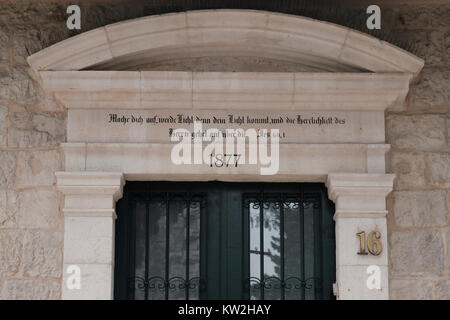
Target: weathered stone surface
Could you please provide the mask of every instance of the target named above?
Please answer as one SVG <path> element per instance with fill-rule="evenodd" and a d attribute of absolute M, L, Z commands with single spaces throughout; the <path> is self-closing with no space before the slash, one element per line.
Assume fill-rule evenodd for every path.
<path fill-rule="evenodd" d="M 0 146 L 6 146 L 7 144 L 7 137 L 8 119 L 8 108 L 6 107 L 0 106 Z"/>
<path fill-rule="evenodd" d="M 450 149 L 450 112 L 448 113 L 447 114 L 447 136 L 448 146 Z"/>
<path fill-rule="evenodd" d="M 38 151 L 28 152 L 24 151 L 18 153 L 16 183 L 16 187 L 19 188 L 31 186 L 50 186 L 54 184 L 55 180 L 54 172 L 59 171 L 62 166 L 60 153 L 55 150 L 50 151 Z"/>
<path fill-rule="evenodd" d="M 53 300 L 60 299 L 60 294 L 61 288 L 59 280 L 26 280 L 13 279 L 4 281 L 3 287 L 0 298 L 6 300 Z"/>
<path fill-rule="evenodd" d="M 432 293 L 433 289 L 433 282 L 425 280 L 410 280 L 398 279 L 394 279 L 390 281 L 390 299 L 395 300 L 429 300 L 433 299 Z"/>
<path fill-rule="evenodd" d="M 65 110 L 64 106 L 60 103 L 48 97 L 44 97 L 44 98 L 36 103 L 28 104 L 27 107 L 28 110 L 34 112 L 62 112 Z"/>
<path fill-rule="evenodd" d="M 23 268 L 24 275 L 32 277 L 61 277 L 62 259 L 62 253 L 63 237 L 61 232 L 32 231 L 27 233 L 25 237 Z"/>
<path fill-rule="evenodd" d="M 18 200 L 18 193 L 13 190 L 0 190 L 0 228 L 8 228 L 17 226 L 17 222 Z"/>
<path fill-rule="evenodd" d="M 421 42 L 418 38 L 418 40 L 415 44 L 418 48 L 417 55 L 421 57 L 423 56 L 426 62 L 432 64 L 438 64 L 443 63 L 443 59 L 444 55 L 443 54 L 442 47 L 443 35 L 441 31 L 435 31 L 428 32 L 424 34 L 419 36 L 423 37 Z"/>
<path fill-rule="evenodd" d="M 69 30 L 66 28 L 59 28 L 46 25 L 43 27 L 38 28 L 26 26 L 20 26 L 16 28 L 13 43 L 14 61 L 21 63 L 26 63 L 26 58 L 32 54 L 37 52 L 55 43 L 63 40 L 68 37 Z"/>
<path fill-rule="evenodd" d="M 15 147 L 25 147 L 48 146 L 56 146 L 65 140 L 65 121 L 63 115 L 56 115 L 40 114 L 28 112 L 24 109 L 22 111 L 16 112 L 12 112 L 10 115 L 11 126 L 9 130 L 9 145 Z"/>
<path fill-rule="evenodd" d="M 27 72 L 27 67 L 20 67 L 6 67 L 0 68 L 0 100 L 8 100 L 16 102 L 22 102 L 32 100 L 37 100 L 41 98 L 43 94 L 37 83 L 34 82 L 30 77 Z"/>
<path fill-rule="evenodd" d="M 404 29 L 399 31 L 393 31 L 396 37 L 400 39 L 406 43 L 412 43 L 414 46 L 414 54 L 423 59 L 424 59 L 426 64 L 442 64 L 444 56 L 442 48 L 443 38 L 443 32 L 436 30 L 429 31 L 407 30 Z"/>
<path fill-rule="evenodd" d="M 59 209 L 59 195 L 56 191 L 48 190 L 35 190 L 31 189 L 20 192 L 19 196 L 18 225 L 19 228 L 55 228 L 61 226 L 62 218 Z"/>
<path fill-rule="evenodd" d="M 0 25 L 0 44 L 1 42 L 0 51 L 0 61 L 4 60 L 5 61 L 9 60 L 9 56 L 10 56 L 9 52 L 10 48 L 9 43 L 9 35 L 7 34 L 7 30 L 3 28 L 4 27 Z"/>
<path fill-rule="evenodd" d="M 390 248 L 389 252 L 391 265 L 391 274 L 395 276 L 440 276 L 444 268 L 444 256 L 442 240 L 439 232 L 435 231 L 411 230 L 401 231 L 393 230 L 389 238 Z"/>
<path fill-rule="evenodd" d="M 446 55 L 447 62 L 450 62 L 450 31 L 449 31 L 445 34 L 444 39 L 444 48 Z"/>
<path fill-rule="evenodd" d="M 433 6 L 429 9 L 430 15 L 431 25 L 435 27 L 446 27 L 450 26 L 450 5 L 446 4 L 440 4 Z"/>
<path fill-rule="evenodd" d="M 1 186 L 5 187 L 9 187 L 13 185 L 14 181 L 15 169 L 16 165 L 16 161 L 14 153 L 9 151 L 0 151 L 0 188 Z"/>
<path fill-rule="evenodd" d="M 433 186 L 444 187 L 450 187 L 450 153 L 431 153 L 426 156 L 427 169 L 429 172 L 429 178 L 430 182 Z"/>
<path fill-rule="evenodd" d="M 396 178 L 394 182 L 394 186 L 396 190 L 407 189 L 413 189 L 417 187 L 421 187 L 426 185 L 425 170 L 425 162 L 424 155 L 416 153 L 408 153 L 388 152 L 388 172 L 396 174 Z"/>
<path fill-rule="evenodd" d="M 397 27 L 414 27 L 416 28 L 429 26 L 430 22 L 430 14 L 429 9 L 425 6 L 411 6 L 401 6 L 397 18 Z"/>
<path fill-rule="evenodd" d="M 440 115 L 414 115 L 410 116 L 402 115 L 395 115 L 391 114 L 386 117 L 386 123 L 387 141 L 391 144 L 393 148 L 400 149 L 408 149 L 428 151 L 441 149 L 446 147 L 446 125 L 444 116 Z"/>
<path fill-rule="evenodd" d="M 450 232 L 447 232 L 446 235 L 446 244 L 447 250 L 446 254 L 447 258 L 450 258 Z M 450 194 L 449 192 L 448 199 L 447 203 L 450 205 Z"/>
<path fill-rule="evenodd" d="M 438 300 L 450 300 L 450 280 L 439 280 L 438 282 L 437 280 L 435 291 L 435 299 Z"/>
<path fill-rule="evenodd" d="M 22 233 L 15 231 L 11 231 L 1 230 L 0 233 L 0 277 L 6 277 L 13 276 L 19 271 L 21 256 L 22 258 L 22 247 L 23 237 Z"/>
<path fill-rule="evenodd" d="M 7 22 L 10 27 L 16 29 L 20 27 L 30 27 L 38 28 L 50 24 L 55 24 L 62 29 L 65 27 L 65 21 L 67 17 L 66 10 L 67 8 L 72 2 L 65 0 L 60 0 L 56 1 L 52 0 L 48 1 L 25 1 L 3 0 L 0 3 L 0 20 Z"/>
<path fill-rule="evenodd" d="M 450 69 L 445 67 L 440 67 L 438 68 L 424 68 L 421 73 L 419 82 L 411 86 L 409 96 L 409 107 L 415 109 L 426 109 L 432 107 L 446 106 L 450 96 L 450 83 L 448 80 L 450 77 Z"/>
<path fill-rule="evenodd" d="M 39 51 L 42 47 L 39 40 L 39 29 L 33 29 L 31 30 L 26 30 L 26 32 L 16 31 L 14 36 L 13 45 L 14 61 L 21 63 L 26 63 L 26 58 L 35 52 Z"/>
<path fill-rule="evenodd" d="M 404 191 L 394 192 L 394 212 L 396 225 L 403 227 L 440 227 L 448 225 L 448 214 L 446 206 L 446 191 L 434 190 L 432 191 Z"/>

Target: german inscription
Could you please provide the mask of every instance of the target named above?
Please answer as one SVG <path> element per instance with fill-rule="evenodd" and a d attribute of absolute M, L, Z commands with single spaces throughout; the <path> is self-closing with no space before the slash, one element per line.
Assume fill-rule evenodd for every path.
<path fill-rule="evenodd" d="M 68 126 L 68 136 L 72 142 L 101 142 L 164 143 L 169 143 L 172 136 L 177 129 L 183 128 L 194 134 L 205 134 L 209 129 L 214 128 L 220 130 L 225 136 L 227 129 L 254 129 L 260 134 L 265 131 L 278 130 L 280 143 L 384 143 L 384 137 L 382 130 L 376 130 L 383 126 L 384 120 L 383 114 L 376 112 L 316 112 L 284 111 L 276 112 L 272 111 L 262 112 L 253 111 L 199 110 L 186 109 L 174 110 L 111 110 L 99 109 L 89 110 L 71 109 Z M 194 122 L 201 123 L 202 133 L 193 133 Z"/>

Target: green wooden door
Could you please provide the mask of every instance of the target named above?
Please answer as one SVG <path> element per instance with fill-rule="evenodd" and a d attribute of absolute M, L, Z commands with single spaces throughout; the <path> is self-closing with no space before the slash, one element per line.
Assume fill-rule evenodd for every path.
<path fill-rule="evenodd" d="M 159 182 L 127 182 L 123 198 L 117 203 L 115 286 L 115 298 L 122 299 L 333 299 L 332 284 L 335 280 L 335 248 L 333 215 L 334 209 L 332 204 L 327 198 L 326 189 L 320 184 L 268 183 L 233 183 L 211 182 L 185 183 Z"/>

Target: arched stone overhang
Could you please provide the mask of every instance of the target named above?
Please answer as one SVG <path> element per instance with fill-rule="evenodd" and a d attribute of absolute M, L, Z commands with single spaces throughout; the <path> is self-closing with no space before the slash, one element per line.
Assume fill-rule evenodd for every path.
<path fill-rule="evenodd" d="M 395 72 L 417 74 L 423 66 L 423 61 L 411 54 L 386 42 L 360 32 L 334 24 L 303 17 L 270 12 L 246 10 L 201 10 L 145 17 L 108 25 L 76 36 L 56 44 L 30 56 L 28 61 L 34 70 L 122 70 L 136 65 L 160 60 L 204 56 L 252 56 L 273 58 L 277 60 L 299 62 L 333 72 Z"/>

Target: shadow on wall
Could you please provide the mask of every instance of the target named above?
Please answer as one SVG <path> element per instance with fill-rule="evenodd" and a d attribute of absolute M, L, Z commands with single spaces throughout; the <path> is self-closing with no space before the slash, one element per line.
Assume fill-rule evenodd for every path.
<path fill-rule="evenodd" d="M 367 1 L 321 0 L 280 0 L 274 1 L 270 0 L 152 0 L 143 2 L 138 0 L 115 0 L 111 1 L 99 0 L 90 1 L 84 0 L 79 0 L 77 4 L 81 7 L 82 17 L 81 30 L 70 30 L 54 27 L 52 32 L 48 34 L 44 32 L 40 35 L 42 48 L 26 48 L 29 55 L 71 36 L 102 26 L 121 21 L 145 16 L 192 10 L 211 9 L 246 9 L 261 10 L 298 15 L 342 25 L 369 34 L 398 46 L 414 54 L 416 50 L 414 42 L 395 32 L 389 27 L 378 30 L 369 30 L 366 26 L 367 15 L 366 10 L 368 5 Z M 0 4 L 0 9 L 4 7 L 9 10 L 14 9 L 22 14 L 24 19 L 30 19 L 30 23 L 38 24 L 38 20 L 44 18 L 47 24 L 49 20 L 59 24 L 67 18 L 65 14 L 67 6 L 74 4 L 69 1 L 51 1 L 37 2 L 26 7 L 24 12 L 23 4 L 7 1 Z M 382 5 L 382 25 L 388 26 L 392 24 L 393 16 L 392 9 L 384 9 Z"/>

